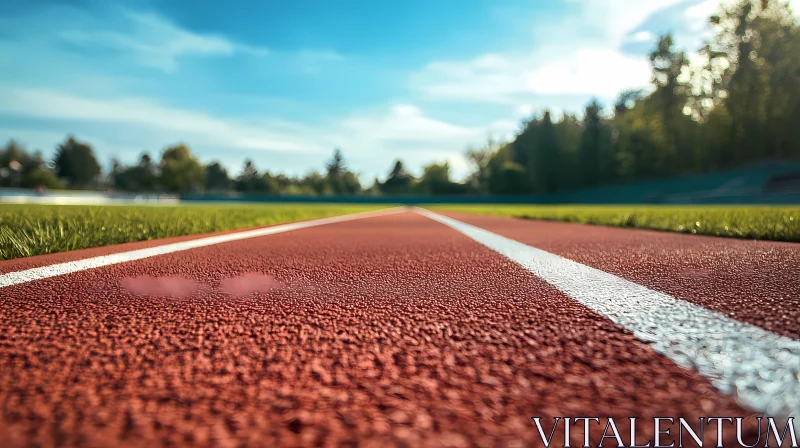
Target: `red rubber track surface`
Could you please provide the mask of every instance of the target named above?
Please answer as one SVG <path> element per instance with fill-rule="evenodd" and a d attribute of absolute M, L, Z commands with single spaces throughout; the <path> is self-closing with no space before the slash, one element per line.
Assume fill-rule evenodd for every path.
<path fill-rule="evenodd" d="M 695 372 L 682 369 L 612 323 L 570 299 L 510 261 L 441 224 L 410 212 L 323 226 L 160 256 L 0 289 L 0 446 L 221 446 L 509 446 L 540 446 L 539 438 L 530 416 L 614 416 L 622 434 L 628 434 L 627 418 L 725 416 L 750 415 Z M 140 275 L 189 277 L 204 286 L 184 300 L 135 296 L 120 288 L 122 279 Z M 216 289 L 224 279 L 252 272 L 274 275 L 285 287 L 236 299 Z M 582 430 L 573 427 L 573 447 L 582 445 Z"/>
<path fill-rule="evenodd" d="M 684 300 L 724 314 L 730 317 L 788 337 L 800 339 L 800 244 L 765 241 L 742 240 L 644 230 L 520 219 L 447 212 L 442 214 L 615 275 Z"/>

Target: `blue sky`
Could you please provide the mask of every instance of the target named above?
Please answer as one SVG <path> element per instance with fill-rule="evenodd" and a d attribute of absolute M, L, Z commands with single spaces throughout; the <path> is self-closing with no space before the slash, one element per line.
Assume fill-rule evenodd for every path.
<path fill-rule="evenodd" d="M 375 176 L 384 177 L 395 158 L 401 158 L 413 173 L 433 160 L 449 160 L 457 178 L 468 171 L 462 154 L 468 145 L 479 145 L 489 135 L 509 139 L 524 117 L 545 107 L 555 111 L 578 111 L 594 96 L 609 104 L 621 89 L 647 86 L 650 77 L 647 54 L 659 33 L 673 31 L 680 46 L 693 51 L 706 35 L 705 19 L 715 9 L 715 0 L 520 0 L 292 1 L 135 0 L 115 2 L 88 0 L 5 0 L 0 3 L 0 141 L 15 138 L 31 149 L 42 149 L 48 156 L 68 132 L 92 144 L 106 167 L 113 156 L 132 164 L 144 150 L 158 156 L 165 145 L 185 141 L 203 161 L 220 160 L 235 174 L 247 156 L 261 169 L 298 174 L 321 168 L 335 147 L 341 147 L 349 164 L 367 183 Z"/>

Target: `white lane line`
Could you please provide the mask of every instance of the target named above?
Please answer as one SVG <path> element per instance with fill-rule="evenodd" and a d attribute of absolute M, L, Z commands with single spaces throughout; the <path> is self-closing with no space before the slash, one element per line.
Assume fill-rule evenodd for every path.
<path fill-rule="evenodd" d="M 311 227 L 366 218 L 393 214 L 405 211 L 406 207 L 395 208 L 365 212 L 306 221 L 283 224 L 257 229 L 197 239 L 136 250 L 100 256 L 14 272 L 0 275 L 0 288 L 91 269 L 176 252 L 234 241 L 286 232 Z"/>
<path fill-rule="evenodd" d="M 613 321 L 617 325 L 632 331 L 637 338 L 651 344 L 654 349 L 684 367 L 694 369 L 707 378 L 723 393 L 733 394 L 742 405 L 773 416 L 794 417 L 796 426 L 800 419 L 800 342 L 730 318 L 724 315 L 656 291 L 607 273 L 442 215 L 421 209 L 414 209 L 419 213 L 452 228 L 512 260 L 578 302 Z"/>

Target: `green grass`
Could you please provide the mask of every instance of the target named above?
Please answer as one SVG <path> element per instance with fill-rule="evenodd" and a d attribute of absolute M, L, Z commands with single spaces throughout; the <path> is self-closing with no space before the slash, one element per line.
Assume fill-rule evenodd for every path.
<path fill-rule="evenodd" d="M 446 205 L 431 207 L 436 209 L 531 219 L 549 220 L 634 228 L 650 229 L 697 234 L 753 239 L 800 242 L 800 206 L 777 207 L 761 206 L 649 206 L 641 205 L 585 206 L 575 205 L 553 206 L 531 205 Z"/>
<path fill-rule="evenodd" d="M 0 260 L 145 240 L 276 224 L 372 210 L 386 207 L 381 205 L 323 204 L 184 205 L 172 206 L 116 206 L 38 205 L 0 204 Z"/>
<path fill-rule="evenodd" d="M 73 206 L 0 204 L 0 260 L 129 242 L 275 224 L 373 210 L 387 206 L 370 204 L 289 204 L 142 206 Z M 800 242 L 800 207 L 726 206 L 549 206 L 527 205 L 444 205 L 430 207 L 435 209 L 535 219 L 551 220 L 743 238 Z"/>

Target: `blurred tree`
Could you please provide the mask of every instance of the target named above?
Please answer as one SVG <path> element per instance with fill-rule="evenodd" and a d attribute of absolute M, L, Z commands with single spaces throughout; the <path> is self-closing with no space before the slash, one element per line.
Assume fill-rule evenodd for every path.
<path fill-rule="evenodd" d="M 0 148 L 0 167 L 9 168 L 10 162 L 15 161 L 24 164 L 30 159 L 30 156 L 25 148 L 15 140 L 9 140 L 4 148 Z"/>
<path fill-rule="evenodd" d="M 488 192 L 489 164 L 492 156 L 500 146 L 499 142 L 495 141 L 490 135 L 483 146 L 479 148 L 468 148 L 466 152 L 466 157 L 472 168 L 472 172 L 467 179 L 467 184 L 473 192 L 484 193 Z"/>
<path fill-rule="evenodd" d="M 538 135 L 541 122 L 535 118 L 525 123 L 522 130 L 511 144 L 510 149 L 509 159 L 500 164 L 501 166 L 512 169 L 517 169 L 512 165 L 504 162 L 513 162 L 521 167 L 524 174 L 524 182 L 520 183 L 514 181 L 515 187 L 514 194 L 520 194 L 531 193 L 538 189 L 540 182 L 541 167 L 539 165 L 540 160 L 538 144 Z"/>
<path fill-rule="evenodd" d="M 648 97 L 646 104 L 651 113 L 658 116 L 663 128 L 664 147 L 661 149 L 666 152 L 661 159 L 669 166 L 662 170 L 664 174 L 680 174 L 694 167 L 694 153 L 692 145 L 694 122 L 685 112 L 688 106 L 690 89 L 687 83 L 689 78 L 681 79 L 684 71 L 688 71 L 686 55 L 681 51 L 675 51 L 672 36 L 668 34 L 659 39 L 656 49 L 650 55 L 653 72 L 653 83 L 656 87 L 655 91 Z"/>
<path fill-rule="evenodd" d="M 195 192 L 201 190 L 205 183 L 205 172 L 203 167 L 197 158 L 193 156 L 189 148 L 184 144 L 179 144 L 165 148 L 162 154 L 160 165 L 161 174 L 160 179 L 160 183 L 166 191 L 176 193 L 182 193 Z"/>
<path fill-rule="evenodd" d="M 312 192 L 312 194 L 323 195 L 327 195 L 332 193 L 331 187 L 327 181 L 326 177 L 315 171 L 307 174 L 300 182 L 301 186 L 308 191 Z"/>
<path fill-rule="evenodd" d="M 153 192 L 159 189 L 159 172 L 160 168 L 152 162 L 151 156 L 145 151 L 141 156 L 138 164 L 131 166 L 124 166 L 117 160 L 112 161 L 111 182 L 114 188 L 124 191 L 145 192 Z"/>
<path fill-rule="evenodd" d="M 279 193 L 291 193 L 293 185 L 297 184 L 298 180 L 281 173 L 274 176 L 277 186 Z"/>
<path fill-rule="evenodd" d="M 649 54 L 653 72 L 652 82 L 657 88 L 650 96 L 659 102 L 658 106 L 662 109 L 662 113 L 667 117 L 681 114 L 684 106 L 688 91 L 687 86 L 679 80 L 686 66 L 687 62 L 684 52 L 674 50 L 674 45 L 672 35 L 668 34 L 660 37 L 655 50 Z"/>
<path fill-rule="evenodd" d="M 159 177 L 163 174 L 160 167 L 154 163 L 149 153 L 145 152 L 141 156 L 138 164 L 135 168 L 134 174 L 138 191 L 150 192 L 159 189 Z"/>
<path fill-rule="evenodd" d="M 396 160 L 389 176 L 383 184 L 379 184 L 380 191 L 385 194 L 407 194 L 411 192 L 414 180 L 413 176 L 409 175 L 405 170 L 401 160 Z"/>
<path fill-rule="evenodd" d="M 244 193 L 255 193 L 261 191 L 261 175 L 251 159 L 246 159 L 241 172 L 235 180 L 235 190 Z"/>
<path fill-rule="evenodd" d="M 582 183 L 580 171 L 580 150 L 581 138 L 583 130 L 583 123 L 573 114 L 565 113 L 560 121 L 554 124 L 554 128 L 559 145 L 560 155 L 560 176 L 559 189 L 562 190 L 580 188 Z"/>
<path fill-rule="evenodd" d="M 664 151 L 663 126 L 659 115 L 650 113 L 646 107 L 640 105 L 631 109 L 621 116 L 615 117 L 612 125 L 614 129 L 611 134 L 612 138 L 612 152 L 616 166 L 613 174 L 621 181 L 629 181 L 660 177 L 669 167 L 666 157 L 668 151 Z"/>
<path fill-rule="evenodd" d="M 538 162 L 535 164 L 537 177 L 542 180 L 540 190 L 546 193 L 554 193 L 558 191 L 560 186 L 561 150 L 551 119 L 551 115 L 549 111 L 545 111 L 541 124 L 537 145 L 540 148 L 537 155 Z"/>
<path fill-rule="evenodd" d="M 332 158 L 326 166 L 327 172 L 327 182 L 331 190 L 335 194 L 354 194 L 361 191 L 361 186 L 357 176 L 346 168 L 344 158 L 340 149 L 336 148 Z"/>
<path fill-rule="evenodd" d="M 381 189 L 382 185 L 380 181 L 377 177 L 375 177 L 371 186 L 364 190 L 363 193 L 367 195 L 374 196 L 380 195 L 382 193 Z"/>
<path fill-rule="evenodd" d="M 513 195 L 524 194 L 528 192 L 528 184 L 527 177 L 524 166 L 518 163 L 513 160 L 513 151 L 514 147 L 510 144 L 506 144 L 499 147 L 495 154 L 491 158 L 488 165 L 489 177 L 488 175 L 487 188 L 489 193 L 499 195 Z"/>
<path fill-rule="evenodd" d="M 42 157 L 41 150 L 31 155 L 23 145 L 12 139 L 7 144 L 4 150 L 0 150 L 0 167 L 8 169 L 17 173 L 18 177 L 28 171 L 44 166 L 45 164 Z"/>
<path fill-rule="evenodd" d="M 22 174 L 21 183 L 21 188 L 39 188 L 43 187 L 47 189 L 58 189 L 63 187 L 56 176 L 53 172 L 43 165 L 32 169 L 27 170 Z"/>
<path fill-rule="evenodd" d="M 107 182 L 111 188 L 115 188 L 121 190 L 126 190 L 122 184 L 125 183 L 121 181 L 125 167 L 119 159 L 113 157 L 111 164 L 111 169 L 108 176 Z"/>
<path fill-rule="evenodd" d="M 580 140 L 580 161 L 581 187 L 592 188 L 610 180 L 614 167 L 611 151 L 611 134 L 600 115 L 601 108 L 597 101 L 593 100 L 585 109 L 583 124 L 583 130 Z"/>
<path fill-rule="evenodd" d="M 694 103 L 695 115 L 702 117 L 716 134 L 704 133 L 712 154 L 705 156 L 705 165 L 727 167 L 740 165 L 767 157 L 792 158 L 800 156 L 800 132 L 795 124 L 800 118 L 800 45 L 797 21 L 786 1 L 741 1 L 729 7 L 721 7 L 721 11 L 710 19 L 715 35 L 714 39 L 700 51 L 707 59 L 706 67 L 697 77 L 705 82 L 695 91 L 698 98 Z"/>
<path fill-rule="evenodd" d="M 630 109 L 634 107 L 637 101 L 643 98 L 644 94 L 642 90 L 638 89 L 639 90 L 626 90 L 620 93 L 614 107 L 615 116 L 620 116 Z"/>
<path fill-rule="evenodd" d="M 524 170 L 526 180 L 524 185 L 518 185 L 519 190 L 513 193 L 552 193 L 558 191 L 561 185 L 560 176 L 562 172 L 561 155 L 562 149 L 549 111 L 545 111 L 540 119 L 534 118 L 526 123 L 523 130 L 512 143 L 511 161 L 521 166 Z M 509 169 L 513 165 L 508 165 Z"/>
<path fill-rule="evenodd" d="M 466 192 L 466 185 L 451 181 L 450 176 L 450 167 L 448 162 L 442 163 L 431 163 L 423 168 L 423 173 L 419 181 L 415 186 L 416 192 L 437 195 L 461 194 Z"/>
<path fill-rule="evenodd" d="M 444 194 L 448 193 L 450 182 L 449 173 L 450 169 L 449 165 L 446 161 L 445 163 L 432 163 L 424 167 L 422 175 L 417 185 L 418 191 L 422 193 L 435 194 Z"/>
<path fill-rule="evenodd" d="M 267 171 L 265 171 L 258 180 L 258 184 L 257 191 L 261 193 L 275 194 L 279 193 L 279 184 L 276 178 Z"/>
<path fill-rule="evenodd" d="M 93 149 L 88 144 L 77 141 L 73 136 L 69 136 L 66 141 L 58 146 L 54 159 L 55 174 L 60 178 L 66 179 L 70 187 L 75 188 L 85 188 L 95 186 L 98 178 L 101 172 L 101 168 L 94 155 Z"/>
<path fill-rule="evenodd" d="M 36 151 L 32 156 L 21 144 L 11 139 L 4 147 L 0 148 L 0 187 L 10 187 L 33 188 L 42 187 L 53 189 L 63 187 L 44 161 L 41 151 Z"/>
<path fill-rule="evenodd" d="M 206 191 L 226 191 L 230 189 L 232 182 L 227 171 L 220 163 L 215 161 L 205 167 L 205 187 Z"/>
<path fill-rule="evenodd" d="M 329 178 L 337 178 L 341 176 L 346 169 L 342 152 L 339 148 L 335 148 L 333 156 L 326 166 L 327 174 Z"/>

